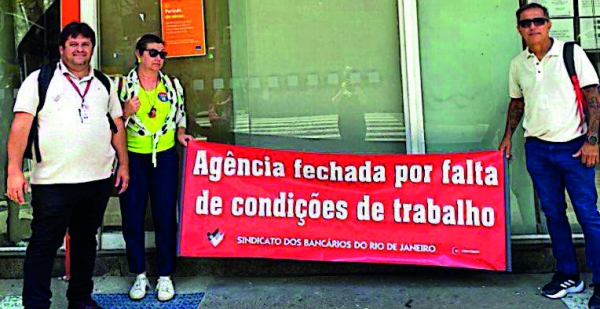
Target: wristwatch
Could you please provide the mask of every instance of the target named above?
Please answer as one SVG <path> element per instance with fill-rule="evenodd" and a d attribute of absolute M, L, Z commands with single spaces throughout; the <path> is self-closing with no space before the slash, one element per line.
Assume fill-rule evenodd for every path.
<path fill-rule="evenodd" d="M 598 143 L 598 137 L 593 135 L 587 137 L 587 142 L 591 145 L 597 145 Z"/>

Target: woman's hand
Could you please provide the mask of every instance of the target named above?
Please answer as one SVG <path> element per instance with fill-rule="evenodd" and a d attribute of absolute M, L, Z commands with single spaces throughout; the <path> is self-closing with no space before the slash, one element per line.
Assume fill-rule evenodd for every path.
<path fill-rule="evenodd" d="M 141 104 L 137 96 L 125 102 L 123 110 L 124 118 L 127 118 L 131 116 L 137 112 Z"/>
<path fill-rule="evenodd" d="M 178 134 L 177 137 L 178 141 L 185 147 L 187 147 L 188 142 L 194 139 L 195 138 L 191 135 L 189 135 L 184 133 L 182 134 Z"/>

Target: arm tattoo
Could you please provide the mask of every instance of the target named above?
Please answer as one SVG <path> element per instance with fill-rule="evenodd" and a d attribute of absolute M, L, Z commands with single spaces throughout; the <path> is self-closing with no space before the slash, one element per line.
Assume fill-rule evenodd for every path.
<path fill-rule="evenodd" d="M 583 94 L 587 104 L 587 110 L 585 111 L 587 120 L 588 130 L 587 136 L 597 136 L 600 123 L 600 97 L 598 92 L 597 85 L 591 85 L 593 86 L 588 86 L 582 89 Z"/>
<path fill-rule="evenodd" d="M 523 116 L 524 112 L 524 107 L 525 103 L 523 99 L 511 99 L 508 112 L 506 128 L 505 135 L 508 134 L 511 136 L 517 128 Z"/>

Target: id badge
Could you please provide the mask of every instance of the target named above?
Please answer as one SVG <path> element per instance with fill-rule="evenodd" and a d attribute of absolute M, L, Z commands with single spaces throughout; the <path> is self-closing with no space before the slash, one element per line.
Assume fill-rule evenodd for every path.
<path fill-rule="evenodd" d="M 81 122 L 81 123 L 85 124 L 89 124 L 90 123 L 89 114 L 89 107 L 86 105 L 82 105 L 79 111 Z"/>

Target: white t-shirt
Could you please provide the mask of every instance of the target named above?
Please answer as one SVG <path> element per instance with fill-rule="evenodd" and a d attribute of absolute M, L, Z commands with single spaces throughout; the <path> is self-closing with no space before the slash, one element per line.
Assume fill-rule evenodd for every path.
<path fill-rule="evenodd" d="M 46 101 L 38 116 L 39 138 L 39 143 L 42 162 L 38 163 L 34 157 L 34 164 L 31 175 L 31 184 L 65 184 L 82 183 L 110 178 L 115 152 L 111 144 L 112 134 L 107 116 L 107 111 L 113 119 L 122 116 L 122 110 L 117 96 L 116 87 L 112 84 L 110 94 L 106 92 L 106 87 L 95 77 L 92 68 L 88 75 L 80 79 L 69 73 L 63 64 L 59 63 L 50 83 L 46 97 Z M 19 90 L 13 112 L 25 112 L 35 116 L 39 100 L 38 91 L 38 78 L 40 70 L 28 75 Z M 85 98 L 85 105 L 87 106 L 88 120 L 83 122 L 79 112 L 82 107 L 82 99 L 64 73 L 70 74 L 73 81 L 78 87 L 81 94 L 85 92 L 87 81 L 91 81 L 89 90 Z"/>
<path fill-rule="evenodd" d="M 523 126 L 525 131 L 525 137 L 536 137 L 546 141 L 555 142 L 564 142 L 569 141 L 587 133 L 587 123 L 580 129 L 580 118 L 573 86 L 564 64 L 563 55 L 564 42 L 555 39 L 551 48 L 541 61 L 527 49 L 516 56 L 510 64 L 509 81 L 510 97 L 515 99 L 524 98 L 525 106 Z M 598 76 L 582 48 L 575 44 L 574 49 L 574 60 L 576 72 L 582 88 L 586 86 L 599 84 Z"/>

